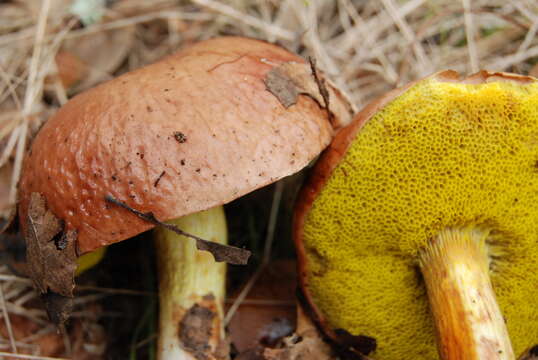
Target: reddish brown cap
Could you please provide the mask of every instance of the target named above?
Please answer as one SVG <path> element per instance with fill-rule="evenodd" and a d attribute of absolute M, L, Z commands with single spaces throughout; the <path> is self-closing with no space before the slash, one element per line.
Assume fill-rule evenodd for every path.
<path fill-rule="evenodd" d="M 110 195 L 143 212 L 152 212 L 160 220 L 175 218 L 225 203 L 304 168 L 330 142 L 335 126 L 346 122 L 352 111 L 349 105 L 344 106 L 348 114 L 326 110 L 318 95 L 306 92 L 287 71 L 277 72 L 277 79 L 270 83 L 266 78 L 284 64 L 300 63 L 302 68 L 311 69 L 302 59 L 275 45 L 251 39 L 228 37 L 202 42 L 153 64 L 121 76 L 77 96 L 60 109 L 43 127 L 34 141 L 25 162 L 20 187 L 19 213 L 23 230 L 27 227 L 26 217 L 32 192 L 42 194 L 50 211 L 63 222 L 64 232 L 75 230 L 78 236 L 77 245 L 80 254 L 133 236 L 153 226 L 121 208 L 105 202 L 105 196 Z M 298 85 L 294 100 L 284 106 L 277 94 L 292 87 Z M 330 87 L 331 104 L 342 104 L 342 95 Z"/>

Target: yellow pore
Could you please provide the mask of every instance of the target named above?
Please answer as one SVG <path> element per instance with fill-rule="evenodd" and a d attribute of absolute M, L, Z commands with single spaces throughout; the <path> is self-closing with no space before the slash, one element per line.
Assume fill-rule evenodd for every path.
<path fill-rule="evenodd" d="M 334 328 L 343 328 L 356 335 L 362 334 L 376 338 L 378 346 L 373 359 L 437 359 L 434 330 L 425 289 L 417 263 L 417 253 L 440 229 L 475 226 L 491 230 L 487 241 L 490 258 L 490 276 L 517 355 L 538 341 L 538 178 L 538 82 L 525 85 L 509 82 L 494 82 L 476 85 L 452 83 L 428 79 L 418 83 L 377 113 L 362 128 L 314 203 L 306 219 L 304 242 L 307 256 L 308 288 L 315 302 Z"/>

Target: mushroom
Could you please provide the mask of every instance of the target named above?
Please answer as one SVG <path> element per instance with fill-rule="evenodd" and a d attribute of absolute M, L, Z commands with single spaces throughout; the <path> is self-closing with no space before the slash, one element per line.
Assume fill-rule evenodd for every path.
<path fill-rule="evenodd" d="M 220 206 L 256 189 L 302 169 L 329 143 L 335 130 L 350 121 L 353 110 L 342 94 L 318 74 L 315 67 L 280 47 L 261 41 L 235 37 L 224 37 L 201 42 L 153 64 L 128 73 L 76 96 L 63 106 L 43 127 L 35 139 L 25 161 L 20 187 L 19 218 L 26 238 L 31 277 L 59 322 L 67 316 L 60 311 L 72 295 L 75 260 L 77 256 L 128 238 L 151 228 L 162 220 L 179 219 L 177 223 L 185 231 L 222 243 L 226 240 L 225 218 Z M 225 269 L 205 253 L 196 251 L 193 239 L 181 239 L 167 230 L 159 229 L 157 247 L 160 276 L 160 318 L 159 359 L 168 359 L 181 352 L 186 358 L 223 358 L 221 343 L 223 337 L 221 319 Z M 212 255 L 222 258 L 230 248 L 220 246 Z"/>
<path fill-rule="evenodd" d="M 320 325 L 333 340 L 342 343 L 356 335 L 357 344 L 375 340 L 378 346 L 372 356 L 379 359 L 436 359 L 435 338 L 441 359 L 510 359 L 538 341 L 538 307 L 537 286 L 538 234 L 536 230 L 538 190 L 538 82 L 534 78 L 504 73 L 482 71 L 461 80 L 454 71 L 446 71 L 393 91 L 375 101 L 359 113 L 352 124 L 337 135 L 318 163 L 297 204 L 294 234 L 298 251 L 301 287 Z"/>

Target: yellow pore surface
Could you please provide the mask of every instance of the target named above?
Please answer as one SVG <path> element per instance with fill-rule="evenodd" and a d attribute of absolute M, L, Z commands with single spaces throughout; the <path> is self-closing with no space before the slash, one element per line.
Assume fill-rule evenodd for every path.
<path fill-rule="evenodd" d="M 497 82 L 475 85 L 440 82 L 430 79 L 418 83 L 371 118 L 360 131 L 347 153 L 335 170 L 307 216 L 304 232 L 309 290 L 315 302 L 334 328 L 343 328 L 356 335 L 367 335 L 377 339 L 378 348 L 371 356 L 375 359 L 437 359 L 434 330 L 425 289 L 417 263 L 417 252 L 440 230 L 449 227 L 478 226 L 489 229 L 490 276 L 517 355 L 538 342 L 538 182 L 538 83 L 523 85 L 509 82 Z"/>

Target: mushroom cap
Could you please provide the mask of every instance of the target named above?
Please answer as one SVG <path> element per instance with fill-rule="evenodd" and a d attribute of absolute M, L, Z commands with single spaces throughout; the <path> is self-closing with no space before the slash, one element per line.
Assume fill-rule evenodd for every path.
<path fill-rule="evenodd" d="M 435 335 L 425 287 L 418 268 L 418 253 L 443 228 L 474 226 L 491 231 L 487 240 L 490 256 L 490 278 L 517 354 L 538 340 L 538 308 L 536 264 L 538 260 L 538 207 L 538 81 L 530 77 L 483 71 L 460 81 L 456 72 L 446 71 L 394 91 L 379 99 L 359 113 L 352 124 L 338 133 L 317 164 L 298 201 L 295 217 L 295 238 L 299 259 L 300 280 L 305 296 L 321 325 L 332 338 L 338 341 L 337 329 L 344 329 L 353 335 L 364 335 L 377 339 L 377 349 L 372 357 L 382 359 L 437 359 Z"/>
<path fill-rule="evenodd" d="M 74 97 L 45 124 L 35 139 L 25 161 L 20 186 L 19 213 L 23 232 L 27 225 L 26 218 L 31 194 L 37 192 L 44 196 L 49 210 L 64 223 L 65 231 L 76 230 L 78 234 L 78 252 L 83 253 L 131 237 L 154 226 L 121 208 L 107 203 L 104 196 L 110 195 L 143 212 L 152 212 L 160 221 L 176 218 L 226 203 L 251 191 L 298 171 L 310 162 L 330 141 L 334 132 L 326 111 L 312 96 L 298 96 L 296 103 L 287 108 L 265 87 L 264 78 L 274 68 L 284 63 L 304 63 L 303 59 L 277 46 L 264 42 L 246 38 L 224 37 L 201 42 L 156 63 L 128 73 Z M 338 119 L 332 123 L 338 126 Z"/>

